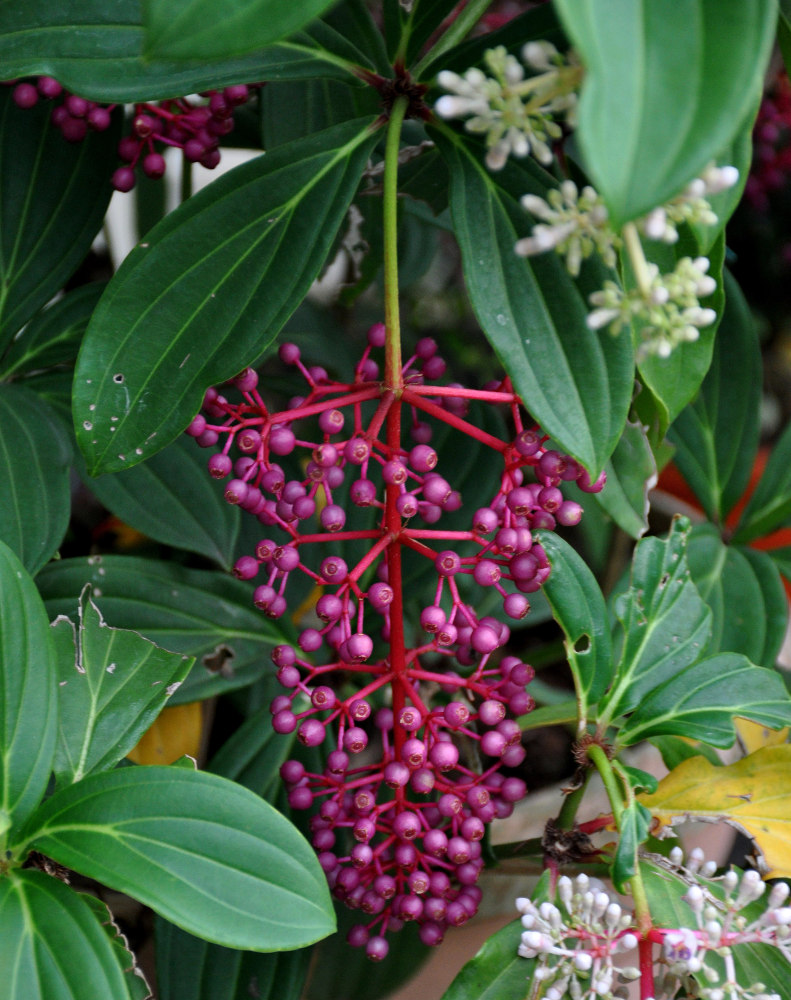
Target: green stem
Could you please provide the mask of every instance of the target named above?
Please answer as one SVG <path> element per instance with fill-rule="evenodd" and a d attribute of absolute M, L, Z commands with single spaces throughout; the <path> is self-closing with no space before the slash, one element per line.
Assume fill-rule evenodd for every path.
<path fill-rule="evenodd" d="M 587 788 L 592 772 L 593 771 L 587 770 L 583 781 L 579 787 L 575 789 L 566 796 L 559 813 L 555 821 L 555 825 L 562 830 L 569 830 L 573 829 L 578 808 Z"/>
<path fill-rule="evenodd" d="M 622 232 L 624 243 L 637 284 L 644 298 L 649 299 L 651 292 L 651 279 L 638 230 L 632 221 L 624 225 Z"/>
<path fill-rule="evenodd" d="M 617 827 L 620 832 L 624 806 L 624 798 L 612 763 L 601 746 L 592 744 L 586 748 L 588 756 L 596 768 L 603 782 Z M 647 934 L 653 926 L 647 897 L 640 871 L 637 858 L 635 858 L 634 874 L 629 878 L 631 892 L 634 902 L 637 927 L 641 934 Z"/>
<path fill-rule="evenodd" d="M 387 332 L 385 350 L 385 386 L 397 392 L 402 389 L 398 269 L 397 222 L 397 205 L 398 189 L 397 182 L 401 129 L 408 104 L 408 97 L 398 97 L 393 104 L 388 124 L 385 153 L 383 187 L 384 269 L 385 323 Z"/>

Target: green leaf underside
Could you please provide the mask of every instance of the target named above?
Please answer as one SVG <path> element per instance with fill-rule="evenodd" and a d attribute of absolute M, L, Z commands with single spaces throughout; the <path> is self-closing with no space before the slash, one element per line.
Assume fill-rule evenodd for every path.
<path fill-rule="evenodd" d="M 78 439 L 90 474 L 120 470 L 135 464 L 172 441 L 197 412 L 206 387 L 228 379 L 261 353 L 302 299 L 323 264 L 335 233 L 341 224 L 377 136 L 366 122 L 354 121 L 279 148 L 228 172 L 166 217 L 128 257 L 110 283 L 86 333 L 75 374 L 73 402 Z"/>
<path fill-rule="evenodd" d="M 31 819 L 28 846 L 87 876 L 134 897 L 185 930 L 218 944 L 257 951 L 289 950 L 315 942 L 333 930 L 334 920 L 325 878 L 309 845 L 288 821 L 260 798 L 238 785 L 208 773 L 168 767 L 132 767 L 90 776 L 52 795 Z"/>
<path fill-rule="evenodd" d="M 307 974 L 311 952 L 304 949 L 276 954 L 265 954 L 226 948 L 203 941 L 159 918 L 156 923 L 158 1000 L 246 1000 L 249 996 L 261 1000 L 299 1000 Z"/>
<path fill-rule="evenodd" d="M 511 163 L 494 175 L 483 166 L 483 145 L 444 129 L 432 133 L 451 173 L 451 208 L 455 232 L 461 250 L 465 281 L 477 319 L 530 413 L 555 442 L 597 475 L 615 447 L 623 429 L 632 392 L 633 356 L 629 331 L 623 330 L 617 337 L 591 332 L 586 325 L 587 294 L 600 286 L 609 272 L 591 259 L 575 283 L 556 254 L 526 259 L 515 254 L 514 243 L 529 230 L 529 217 L 517 200 L 527 192 L 545 196 L 551 183 L 549 176 L 532 162 Z"/>
<path fill-rule="evenodd" d="M 146 32 L 145 57 L 149 59 L 223 59 L 253 52 L 289 36 L 322 13 L 334 0 L 303 0 L 298 4 L 285 0 L 178 0 L 144 0 L 144 24 Z"/>
<path fill-rule="evenodd" d="M 734 540 L 745 543 L 786 525 L 791 518 L 791 427 L 787 427 L 773 448 L 761 477 L 743 513 L 734 535 Z"/>
<path fill-rule="evenodd" d="M 178 687 L 192 664 L 192 659 L 160 648 L 133 631 L 107 627 L 92 600 L 88 584 L 80 597 L 76 630 L 70 620 L 60 617 L 53 626 L 58 654 L 59 733 L 54 765 L 55 774 L 60 784 L 77 781 L 89 773 L 110 768 L 128 753 L 160 712 L 171 693 Z"/>
<path fill-rule="evenodd" d="M 730 143 L 759 93 L 774 34 L 777 6 L 770 0 L 756 0 L 748 5 L 741 0 L 682 0 L 666 7 L 647 0 L 558 0 L 557 10 L 587 69 L 579 106 L 579 141 L 592 182 L 604 197 L 616 226 L 643 214 L 674 196 Z"/>
<path fill-rule="evenodd" d="M 0 92 L 0 207 L 3 223 L 0 233 L 0 354 L 27 320 L 57 292 L 85 257 L 104 217 L 112 190 L 110 183 L 111 165 L 115 162 L 120 118 L 116 114 L 110 128 L 100 134 L 90 130 L 83 143 L 67 143 L 57 129 L 51 128 L 49 107 L 43 102 L 30 109 L 19 109 L 13 98 L 13 88 L 4 86 Z"/>
<path fill-rule="evenodd" d="M 85 897 L 75 892 L 58 879 L 35 870 L 14 870 L 0 881 L 0 967 L 3 971 L 3 995 L 9 1000 L 80 1000 L 86 996 L 111 998 L 115 1000 L 139 1000 L 140 992 L 131 993 L 117 952 L 91 904 Z"/>
<path fill-rule="evenodd" d="M 754 322 L 747 304 L 735 280 L 725 272 L 726 305 L 715 343 L 711 367 L 703 382 L 698 398 L 679 415 L 669 430 L 668 437 L 676 447 L 675 462 L 711 520 L 722 523 L 747 486 L 759 438 L 759 409 L 761 389 L 761 355 Z"/>
<path fill-rule="evenodd" d="M 34 316 L 21 335 L 12 342 L 0 363 L 0 374 L 4 379 L 21 374 L 37 371 L 54 365 L 74 364 L 81 338 L 105 285 L 95 282 L 75 289 L 67 293 L 63 297 Z"/>
<path fill-rule="evenodd" d="M 57 705 L 52 663 L 53 649 L 49 626 L 42 602 L 33 582 L 11 550 L 0 540 L 0 817 L 20 823 L 37 804 L 47 787 L 55 748 Z"/>
<path fill-rule="evenodd" d="M 547 554 L 552 570 L 543 588 L 554 614 L 566 637 L 565 645 L 575 685 L 581 718 L 586 716 L 588 708 L 600 698 L 611 678 L 613 661 L 608 616 L 603 596 L 593 575 L 580 556 L 568 543 L 551 533 L 540 532 L 540 541 Z"/>
<path fill-rule="evenodd" d="M 713 631 L 709 652 L 740 652 L 757 665 L 774 666 L 785 636 L 788 613 L 787 600 L 777 568 L 768 553 L 724 544 L 714 525 L 695 525 L 691 532 L 687 558 L 694 582 L 701 596 L 713 612 Z"/>
<path fill-rule="evenodd" d="M 192 438 L 182 435 L 160 452 L 131 469 L 95 479 L 86 478 L 86 485 L 105 507 L 127 524 L 147 536 L 165 544 L 201 554 L 230 570 L 240 525 L 240 510 L 225 501 L 221 490 L 206 470 L 207 451 L 198 447 Z"/>
<path fill-rule="evenodd" d="M 221 60 L 165 61 L 143 59 L 144 33 L 140 0 L 116 0 L 110 7 L 102 0 L 75 0 L 52 3 L 48 0 L 31 0 L 30 4 L 0 4 L 0 68 L 3 80 L 33 74 L 54 76 L 69 90 L 96 101 L 119 102 L 154 100 L 235 84 L 275 79 L 301 79 L 319 76 L 350 79 L 349 62 L 367 64 L 367 59 L 338 32 L 319 20 L 287 40 L 250 55 Z"/>
<path fill-rule="evenodd" d="M 637 857 L 637 847 L 647 838 L 652 814 L 637 801 L 631 803 L 624 809 L 619 822 L 619 836 L 612 868 L 613 883 L 619 892 L 625 891 L 626 884 L 636 871 Z"/>
<path fill-rule="evenodd" d="M 218 572 L 186 569 L 170 563 L 125 556 L 101 556 L 58 561 L 45 568 L 37 579 L 50 618 L 71 614 L 84 585 L 91 582 L 94 595 L 108 621 L 119 627 L 133 629 L 163 648 L 196 657 L 198 662 L 169 703 L 174 704 L 192 701 L 246 685 L 270 671 L 269 653 L 275 645 L 293 638 L 282 622 L 273 622 L 252 606 L 252 587 Z"/>
<path fill-rule="evenodd" d="M 619 730 L 618 739 L 621 745 L 629 745 L 654 735 L 675 734 L 722 748 L 731 746 L 736 738 L 733 717 L 750 719 L 775 730 L 791 724 L 791 699 L 777 671 L 757 667 L 740 654 L 722 653 L 696 663 L 647 693 L 636 709 Z"/>
<path fill-rule="evenodd" d="M 71 509 L 70 470 L 72 447 L 57 416 L 39 396 L 23 386 L 12 384 L 0 384 L 0 532 L 0 536 L 16 553 L 29 572 L 35 573 L 53 556 L 67 531 Z"/>
<path fill-rule="evenodd" d="M 583 498 L 583 503 L 592 499 L 601 509 L 607 513 L 620 528 L 634 538 L 638 538 L 647 531 L 649 506 L 648 493 L 656 484 L 656 463 L 648 441 L 644 427 L 640 424 L 627 421 L 624 431 L 610 459 L 605 466 L 607 480 L 603 491 Z"/>
<path fill-rule="evenodd" d="M 704 654 L 711 635 L 711 613 L 697 592 L 686 563 L 685 552 L 690 523 L 680 518 L 675 522 L 667 539 L 645 538 L 638 543 L 633 560 L 629 589 L 615 599 L 615 613 L 620 623 L 618 638 L 620 650 L 613 686 L 600 706 L 608 719 L 627 712 L 641 703 L 646 693 L 684 669 Z"/>

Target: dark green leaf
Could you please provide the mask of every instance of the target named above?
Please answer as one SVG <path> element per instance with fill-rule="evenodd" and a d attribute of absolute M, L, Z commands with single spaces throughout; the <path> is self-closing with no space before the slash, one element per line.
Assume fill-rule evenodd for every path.
<path fill-rule="evenodd" d="M 207 766 L 208 770 L 241 784 L 274 804 L 277 791 L 283 786 L 278 772 L 281 765 L 292 754 L 294 741 L 274 732 L 271 722 L 272 716 L 268 705 L 251 714 L 222 746 Z"/>
<path fill-rule="evenodd" d="M 713 525 L 699 525 L 692 529 L 687 555 L 692 578 L 701 596 L 713 611 L 713 628 L 710 652 L 740 652 L 754 663 L 765 666 L 774 666 L 785 635 L 787 620 L 787 601 L 778 572 L 767 553 L 725 545 Z"/>
<path fill-rule="evenodd" d="M 20 109 L 13 99 L 13 88 L 4 86 L 0 94 L 0 200 L 3 222 L 0 234 L 0 354 L 23 324 L 60 289 L 85 256 L 103 220 L 112 190 L 109 179 L 118 154 L 119 115 L 106 132 L 90 132 L 81 143 L 69 144 L 50 122 L 50 111 L 43 102 L 30 109 Z"/>
<path fill-rule="evenodd" d="M 158 995 L 160 1000 L 251 1000 L 299 1000 L 310 962 L 311 952 L 305 949 L 277 954 L 267 954 L 229 949 L 200 940 L 159 917 L 156 922 L 156 948 Z"/>
<path fill-rule="evenodd" d="M 638 543 L 633 559 L 629 589 L 615 599 L 615 613 L 620 623 L 620 647 L 614 683 L 600 707 L 600 718 L 609 720 L 642 704 L 645 694 L 686 668 L 704 653 L 711 634 L 711 613 L 698 594 L 688 569 L 685 554 L 689 525 L 687 519 L 676 519 L 667 539 L 645 538 Z"/>
<path fill-rule="evenodd" d="M 204 555 L 227 569 L 231 568 L 240 525 L 240 510 L 224 501 L 222 486 L 211 478 L 206 467 L 207 459 L 213 451 L 201 449 L 193 439 L 182 435 L 160 452 L 131 469 L 93 479 L 85 477 L 86 484 L 103 505 L 124 522 L 147 536 L 165 544 Z"/>
<path fill-rule="evenodd" d="M 545 705 L 536 708 L 531 712 L 519 719 L 522 732 L 553 725 L 572 724 L 577 723 L 578 713 L 576 701 L 572 699 L 567 699 L 557 704 Z"/>
<path fill-rule="evenodd" d="M 591 332 L 586 325 L 587 294 L 601 285 L 607 271 L 590 259 L 576 284 L 554 253 L 529 260 L 515 255 L 514 244 L 527 228 L 528 218 L 517 199 L 527 192 L 545 196 L 551 182 L 547 174 L 529 160 L 522 164 L 511 163 L 495 175 L 485 169 L 480 147 L 445 128 L 432 134 L 451 172 L 451 208 L 454 227 L 461 250 L 466 284 L 476 316 L 528 410 L 555 442 L 597 475 L 619 441 L 625 422 L 633 385 L 633 357 L 630 333 L 625 329 L 616 337 Z"/>
<path fill-rule="evenodd" d="M 35 808 L 48 783 L 54 754 L 57 729 L 57 708 L 53 661 L 54 649 L 47 617 L 40 597 L 33 582 L 11 549 L 0 540 L 0 776 L 0 831 L 5 832 L 11 823 L 18 824 Z"/>
<path fill-rule="evenodd" d="M 667 435 L 676 447 L 676 463 L 711 520 L 722 522 L 746 488 L 758 443 L 761 382 L 761 360 L 758 342 L 749 308 L 737 283 L 725 272 L 726 307 L 716 338 L 711 367 L 703 383 L 699 397 L 678 416 Z"/>
<path fill-rule="evenodd" d="M 705 756 L 707 760 L 716 765 L 723 763 L 716 750 L 701 743 L 692 743 L 687 739 L 676 736 L 653 736 L 650 741 L 660 752 L 664 765 L 669 771 L 673 769 L 685 760 L 695 756 Z"/>
<path fill-rule="evenodd" d="M 656 789 L 658 784 L 657 778 L 653 775 L 639 768 L 622 765 L 623 770 L 629 778 L 630 787 L 634 790 L 645 790 L 649 793 L 653 793 Z"/>
<path fill-rule="evenodd" d="M 647 837 L 652 818 L 650 811 L 635 800 L 623 810 L 619 823 L 619 835 L 612 867 L 612 877 L 615 888 L 620 892 L 626 891 L 628 882 L 635 873 L 638 847 Z"/>
<path fill-rule="evenodd" d="M 261 145 L 268 151 L 279 145 L 309 136 L 321 130 L 367 114 L 375 115 L 379 107 L 379 97 L 374 89 L 349 86 L 346 82 L 329 79 L 274 81 L 266 85 L 260 93 Z M 284 114 L 284 108 L 289 108 L 289 114 Z"/>
<path fill-rule="evenodd" d="M 720 236 L 710 251 L 710 275 L 717 280 L 717 287 L 711 295 L 700 301 L 703 306 L 714 310 L 718 316 L 716 322 L 701 330 L 697 341 L 679 344 L 666 359 L 650 354 L 639 361 L 638 368 L 640 377 L 656 410 L 659 424 L 656 439 L 661 442 L 669 425 L 697 394 L 705 376 L 710 369 L 716 331 L 725 306 L 723 287 L 724 236 Z M 688 229 L 674 246 L 653 243 L 648 258 L 658 265 L 662 274 L 672 273 L 678 261 L 685 256 L 697 257 L 697 249 L 694 244 Z M 644 392 L 637 397 L 637 412 L 649 401 L 643 400 Z"/>
<path fill-rule="evenodd" d="M 94 597 L 109 620 L 119 627 L 134 629 L 161 647 L 196 657 L 199 661 L 169 703 L 174 704 L 198 700 L 251 683 L 272 670 L 269 655 L 272 647 L 292 637 L 284 624 L 271 621 L 252 606 L 252 588 L 222 573 L 184 568 L 174 564 L 123 556 L 100 556 L 59 561 L 49 566 L 36 578 L 51 618 L 71 614 L 85 583 L 92 583 Z"/>
<path fill-rule="evenodd" d="M 50 559 L 60 545 L 68 526 L 71 507 L 70 478 L 72 447 L 57 416 L 42 399 L 25 387 L 12 384 L 1 384 L 0 392 L 0 536 L 17 554 L 29 572 L 34 573 Z"/>
<path fill-rule="evenodd" d="M 741 0 L 680 0 L 669 7 L 642 0 L 560 0 L 555 6 L 587 69 L 579 107 L 579 141 L 590 176 L 607 203 L 616 226 L 641 215 L 674 196 L 730 143 L 759 95 L 774 35 L 777 6 L 770 0 L 756 0 L 748 5 Z"/>
<path fill-rule="evenodd" d="M 108 773 L 96 774 L 53 794 L 30 820 L 27 848 L 38 850 L 62 864 L 136 898 L 187 931 L 220 945 L 257 951 L 289 950 L 315 942 L 334 930 L 334 920 L 326 880 L 311 848 L 298 831 L 266 802 L 240 786 L 211 774 L 178 768 L 149 766 L 124 768 Z"/>
<path fill-rule="evenodd" d="M 83 997 L 101 997 L 116 1000 L 139 1000 L 141 992 L 131 992 L 114 946 L 86 898 L 75 892 L 58 879 L 35 870 L 12 870 L 0 882 L 0 963 L 4 980 L 3 993 L 7 1000 L 76 1000 Z M 147 990 L 142 996 L 150 996 Z"/>
<path fill-rule="evenodd" d="M 649 492 L 656 484 L 656 463 L 646 436 L 645 428 L 640 424 L 627 421 L 624 431 L 610 459 L 606 464 L 607 481 L 603 491 L 584 498 L 584 502 L 592 500 L 613 519 L 618 526 L 633 538 L 639 538 L 648 529 Z"/>
<path fill-rule="evenodd" d="M 555 617 L 565 634 L 565 646 L 574 681 L 578 702 L 580 723 L 586 718 L 588 710 L 603 694 L 611 678 L 613 659 L 608 616 L 604 599 L 594 577 L 582 559 L 570 545 L 552 533 L 541 532 L 540 541 L 546 551 L 552 571 L 543 588 Z"/>
<path fill-rule="evenodd" d="M 4 356 L 0 370 L 0 377 L 7 379 L 22 374 L 38 371 L 54 365 L 73 364 L 76 358 L 80 342 L 94 308 L 105 286 L 98 282 L 75 289 L 34 316 L 21 335 L 12 342 Z"/>
<path fill-rule="evenodd" d="M 735 541 L 745 543 L 775 530 L 787 524 L 791 518 L 791 425 L 789 425 L 773 448 L 760 479 L 742 515 L 733 537 Z M 744 462 L 745 469 L 749 472 L 749 466 Z"/>
<path fill-rule="evenodd" d="M 153 995 L 143 972 L 137 962 L 135 955 L 130 951 L 128 941 L 119 928 L 107 906 L 101 899 L 81 892 L 79 898 L 85 902 L 93 911 L 96 918 L 103 928 L 112 947 L 123 971 L 130 996 L 130 1000 L 153 1000 Z"/>
<path fill-rule="evenodd" d="M 166 217 L 129 256 L 108 286 L 83 341 L 74 382 L 74 412 L 78 438 L 91 474 L 121 470 L 160 450 L 182 430 L 197 411 L 206 387 L 230 378 L 258 355 L 294 311 L 319 271 L 344 217 L 377 135 L 358 120 L 284 146 L 228 172 Z"/>
<path fill-rule="evenodd" d="M 181 683 L 193 662 L 191 658 L 161 649 L 135 632 L 107 626 L 91 598 L 90 585 L 86 585 L 79 602 L 77 625 L 65 617 L 58 617 L 53 628 L 57 652 L 58 706 L 58 740 L 53 768 L 59 785 L 77 781 L 92 772 L 109 769 L 130 752 Z"/>
<path fill-rule="evenodd" d="M 294 33 L 323 12 L 334 0 L 303 0 L 298 4 L 282 0 L 195 0 L 144 0 L 144 24 L 146 35 L 144 57 L 151 60 L 170 59 L 178 60 L 189 59 L 219 60 L 250 53 L 279 41 Z"/>
<path fill-rule="evenodd" d="M 740 654 L 722 653 L 694 664 L 648 692 L 642 699 L 634 712 L 619 729 L 618 742 L 625 746 L 662 734 L 675 734 L 722 748 L 731 746 L 736 737 L 733 721 L 736 716 L 761 723 L 771 729 L 778 729 L 791 724 L 791 699 L 778 672 L 756 666 Z"/>
<path fill-rule="evenodd" d="M 489 938 L 474 957 L 461 970 L 443 995 L 441 1000 L 523 1000 L 528 993 L 531 977 L 535 967 L 535 960 L 522 958 L 517 954 L 523 929 L 520 920 L 515 920 Z"/>
<path fill-rule="evenodd" d="M 340 33 L 319 21 L 292 38 L 253 54 L 226 60 L 149 61 L 142 56 L 144 37 L 140 0 L 116 0 L 109 6 L 105 0 L 63 0 L 57 4 L 46 0 L 32 0 L 27 4 L 7 3 L 0 5 L 0 79 L 36 74 L 55 76 L 66 88 L 90 99 L 111 102 L 144 101 L 220 88 L 226 85 L 276 79 L 301 79 L 319 76 L 347 79 L 359 53 Z"/>

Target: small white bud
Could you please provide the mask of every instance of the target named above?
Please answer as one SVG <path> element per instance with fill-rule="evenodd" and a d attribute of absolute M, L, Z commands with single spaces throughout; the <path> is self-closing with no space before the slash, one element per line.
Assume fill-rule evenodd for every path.
<path fill-rule="evenodd" d="M 676 866 L 680 866 L 682 864 L 684 856 L 682 848 L 679 846 L 674 846 L 669 853 L 669 859 L 671 863 Z"/>
<path fill-rule="evenodd" d="M 617 942 L 618 951 L 628 951 L 632 950 L 638 946 L 638 939 L 636 935 L 630 932 L 623 935 Z"/>
<path fill-rule="evenodd" d="M 580 971 L 585 972 L 589 971 L 591 969 L 593 962 L 592 956 L 587 952 L 581 951 L 583 952 L 576 952 L 573 959 L 575 967 Z"/>
<path fill-rule="evenodd" d="M 769 908 L 781 907 L 788 897 L 790 890 L 789 885 L 784 882 L 778 882 L 773 885 L 770 891 L 767 903 Z"/>

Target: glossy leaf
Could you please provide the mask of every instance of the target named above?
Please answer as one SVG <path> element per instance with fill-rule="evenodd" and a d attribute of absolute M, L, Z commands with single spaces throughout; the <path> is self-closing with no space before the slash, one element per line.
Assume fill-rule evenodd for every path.
<path fill-rule="evenodd" d="M 625 746 L 662 734 L 675 734 L 722 748 L 731 746 L 736 737 L 733 720 L 737 716 L 759 722 L 772 729 L 778 729 L 791 724 L 791 699 L 778 672 L 756 666 L 740 654 L 722 653 L 696 663 L 645 693 L 636 709 L 619 730 L 618 741 Z"/>
<path fill-rule="evenodd" d="M 791 792 L 786 778 L 791 764 L 791 744 L 765 747 L 729 765 L 715 766 L 702 757 L 694 757 L 684 762 L 661 780 L 655 794 L 640 796 L 640 801 L 662 825 L 673 825 L 673 821 L 701 819 L 712 822 L 724 821 L 738 828 L 755 842 L 767 867 L 766 873 L 770 878 L 791 877 Z"/>
<path fill-rule="evenodd" d="M 776 5 L 769 0 L 745 4 L 740 0 L 681 0 L 668 8 L 643 0 L 559 0 L 557 10 L 586 68 L 579 108 L 578 137 L 589 176 L 606 201 L 616 226 L 641 215 L 674 196 L 730 143 L 760 92 L 775 29 Z"/>
<path fill-rule="evenodd" d="M 252 588 L 220 572 L 187 569 L 171 563 L 124 556 L 101 556 L 66 560 L 51 564 L 36 578 L 50 618 L 71 614 L 85 583 L 92 583 L 93 594 L 106 616 L 115 626 L 133 629 L 161 647 L 195 657 L 199 660 L 169 704 L 178 704 L 207 697 L 249 684 L 270 671 L 269 653 L 274 646 L 293 637 L 285 624 L 271 621 L 252 606 Z"/>
<path fill-rule="evenodd" d="M 259 354 L 300 302 L 324 262 L 333 239 L 342 222 L 376 138 L 365 122 L 355 121 L 278 148 L 223 175 L 166 217 L 124 261 L 98 306 L 85 337 L 75 373 L 73 402 L 78 439 L 91 475 L 127 468 L 165 447 L 197 413 L 205 388 L 231 377 Z"/>
<path fill-rule="evenodd" d="M 760 479 L 744 511 L 734 534 L 734 540 L 745 543 L 771 532 L 787 523 L 791 518 L 791 427 L 787 427 L 773 448 Z"/>
<path fill-rule="evenodd" d="M 221 60 L 153 61 L 143 58 L 144 33 L 140 0 L 117 0 L 110 6 L 103 0 L 63 0 L 56 5 L 46 0 L 31 0 L 30 4 L 0 4 L 0 69 L 3 80 L 28 75 L 53 75 L 68 89 L 90 99 L 111 102 L 155 100 L 176 94 L 188 94 L 232 84 L 275 79 L 300 79 L 322 76 L 349 79 L 351 64 L 360 55 L 341 34 L 319 21 L 287 41 L 250 55 Z"/>
<path fill-rule="evenodd" d="M 644 390 L 637 397 L 637 410 L 645 422 L 651 422 L 642 412 L 648 401 L 647 394 L 656 411 L 658 427 L 653 440 L 661 442 L 669 425 L 698 394 L 702 382 L 710 368 L 718 328 L 725 306 L 723 267 L 725 247 L 724 236 L 720 236 L 709 252 L 710 267 L 708 272 L 717 282 L 717 287 L 713 293 L 701 300 L 701 306 L 714 310 L 717 317 L 713 323 L 701 330 L 696 341 L 679 344 L 666 359 L 651 354 L 639 360 L 638 369 Z M 686 256 L 698 257 L 698 249 L 688 230 L 682 230 L 682 236 L 677 244 L 670 246 L 660 243 L 648 243 L 647 258 L 659 267 L 661 274 L 672 274 L 678 261 Z"/>
<path fill-rule="evenodd" d="M 159 1000 L 249 1000 L 250 996 L 262 1000 L 300 1000 L 312 953 L 305 949 L 282 953 L 268 954 L 224 948 L 201 940 L 158 917 L 156 924 L 156 949 L 158 994 Z"/>
<path fill-rule="evenodd" d="M 55 748 L 57 709 L 53 659 L 54 651 L 48 620 L 40 597 L 32 580 L 10 548 L 0 540 L 0 828 L 6 829 L 11 822 L 18 823 L 37 805 L 48 784 Z"/>
<path fill-rule="evenodd" d="M 633 558 L 629 589 L 615 598 L 614 609 L 619 622 L 619 652 L 614 682 L 602 705 L 603 714 L 610 719 L 641 705 L 646 694 L 699 659 L 705 650 L 711 634 L 711 613 L 700 597 L 691 578 L 685 556 L 689 524 L 684 518 L 674 521 L 668 539 L 644 538 L 638 544 Z"/>
<path fill-rule="evenodd" d="M 222 487 L 210 477 L 206 465 L 212 450 L 200 448 L 193 439 L 182 435 L 160 452 L 131 469 L 93 479 L 86 476 L 86 485 L 102 504 L 126 524 L 147 536 L 165 544 L 201 554 L 227 568 L 231 568 L 240 525 L 240 510 L 224 501 Z"/>
<path fill-rule="evenodd" d="M 33 317 L 22 333 L 11 343 L 0 364 L 0 375 L 3 379 L 47 368 L 51 366 L 72 364 L 76 358 L 80 342 L 94 308 L 105 286 L 97 282 L 74 289 Z"/>
<path fill-rule="evenodd" d="M 207 769 L 231 780 L 236 781 L 270 801 L 283 784 L 279 774 L 280 765 L 293 753 L 293 741 L 275 733 L 271 723 L 271 713 L 267 705 L 248 717 L 225 742 L 208 764 Z"/>
<path fill-rule="evenodd" d="M 100 133 L 91 131 L 81 143 L 66 143 L 59 131 L 51 126 L 49 108 L 43 102 L 30 109 L 20 109 L 15 103 L 11 86 L 0 90 L 0 200 L 3 222 L 0 234 L 0 353 L 11 341 L 14 335 L 61 287 L 85 257 L 105 215 L 111 193 L 110 176 L 117 157 L 116 148 L 119 135 L 119 115 L 115 116 L 109 129 Z"/>
<path fill-rule="evenodd" d="M 79 898 L 85 902 L 93 911 L 96 918 L 103 928 L 108 939 L 122 968 L 131 1000 L 153 1000 L 153 995 L 143 972 L 134 954 L 130 951 L 128 941 L 115 921 L 107 905 L 100 899 L 86 893 L 80 893 Z"/>
<path fill-rule="evenodd" d="M 7 1000 L 79 1000 L 85 996 L 106 997 L 115 1000 L 140 1000 L 140 991 L 131 992 L 114 946 L 86 898 L 75 892 L 58 879 L 38 870 L 16 870 L 9 872 L 0 882 L 0 966 L 3 970 L 3 992 Z"/>
<path fill-rule="evenodd" d="M 627 421 L 625 429 L 611 457 L 606 464 L 607 481 L 603 491 L 584 498 L 583 503 L 593 501 L 612 518 L 619 527 L 633 538 L 640 538 L 648 530 L 649 492 L 657 484 L 656 462 L 647 439 L 645 429 L 641 424 Z"/>
<path fill-rule="evenodd" d="M 465 281 L 476 317 L 528 410 L 557 444 L 597 475 L 613 451 L 623 430 L 632 392 L 633 358 L 630 334 L 625 329 L 618 337 L 590 332 L 586 324 L 588 293 L 601 286 L 608 271 L 589 260 L 576 284 L 554 253 L 529 259 L 517 256 L 513 249 L 518 237 L 526 233 L 530 221 L 517 200 L 526 192 L 545 196 L 551 183 L 547 174 L 531 162 L 511 163 L 494 175 L 485 169 L 481 146 L 444 128 L 432 133 L 451 173 L 451 213 L 461 252 Z"/>
<path fill-rule="evenodd" d="M 134 897 L 189 932 L 224 946 L 259 951 L 289 950 L 315 942 L 333 930 L 334 922 L 326 880 L 309 845 L 291 824 L 263 800 L 238 785 L 208 773 L 177 768 L 153 766 L 123 768 L 112 772 L 92 775 L 52 795 L 30 820 L 27 847 L 41 852 L 72 869 Z"/>
<path fill-rule="evenodd" d="M 701 596 L 713 612 L 713 630 L 709 652 L 728 651 L 742 653 L 755 663 L 765 666 L 774 666 L 785 636 L 788 614 L 787 600 L 778 571 L 766 553 L 734 546 L 725 546 L 714 525 L 699 525 L 692 528 L 687 554 L 692 577 Z"/>
<path fill-rule="evenodd" d="M 624 809 L 619 822 L 619 835 L 611 872 L 615 888 L 620 892 L 624 892 L 630 879 L 634 876 L 637 865 L 637 852 L 639 845 L 645 841 L 648 836 L 651 814 L 640 802 L 634 801 Z"/>
<path fill-rule="evenodd" d="M 303 0 L 298 5 L 284 0 L 209 0 L 144 0 L 144 24 L 146 36 L 144 57 L 151 60 L 170 59 L 225 59 L 253 52 L 289 36 L 320 15 L 334 0 Z"/>
<path fill-rule="evenodd" d="M 71 508 L 70 475 L 72 447 L 57 416 L 39 396 L 24 386 L 0 383 L 0 536 L 16 553 L 29 572 L 34 573 L 49 561 L 60 545 L 67 530 Z"/>
<path fill-rule="evenodd" d="M 675 461 L 710 519 L 721 523 L 746 488 L 758 442 L 761 381 L 761 357 L 753 320 L 748 306 L 736 282 L 725 273 L 726 306 L 715 343 L 712 363 L 697 399 L 678 416 L 667 435 L 676 447 Z"/>
<path fill-rule="evenodd" d="M 88 584 L 80 597 L 76 624 L 64 617 L 57 618 L 53 627 L 57 651 L 58 705 L 58 738 L 53 770 L 60 785 L 78 781 L 87 774 L 112 767 L 129 752 L 163 707 L 168 698 L 180 685 L 193 662 L 193 658 L 163 650 L 135 632 L 107 626 L 93 601 Z"/>
<path fill-rule="evenodd" d="M 581 721 L 585 719 L 589 707 L 602 696 L 611 678 L 613 657 L 608 616 L 604 599 L 594 577 L 578 553 L 554 533 L 541 533 L 540 541 L 547 554 L 552 570 L 543 588 L 553 612 L 565 635 L 565 647 L 574 680 Z"/>

